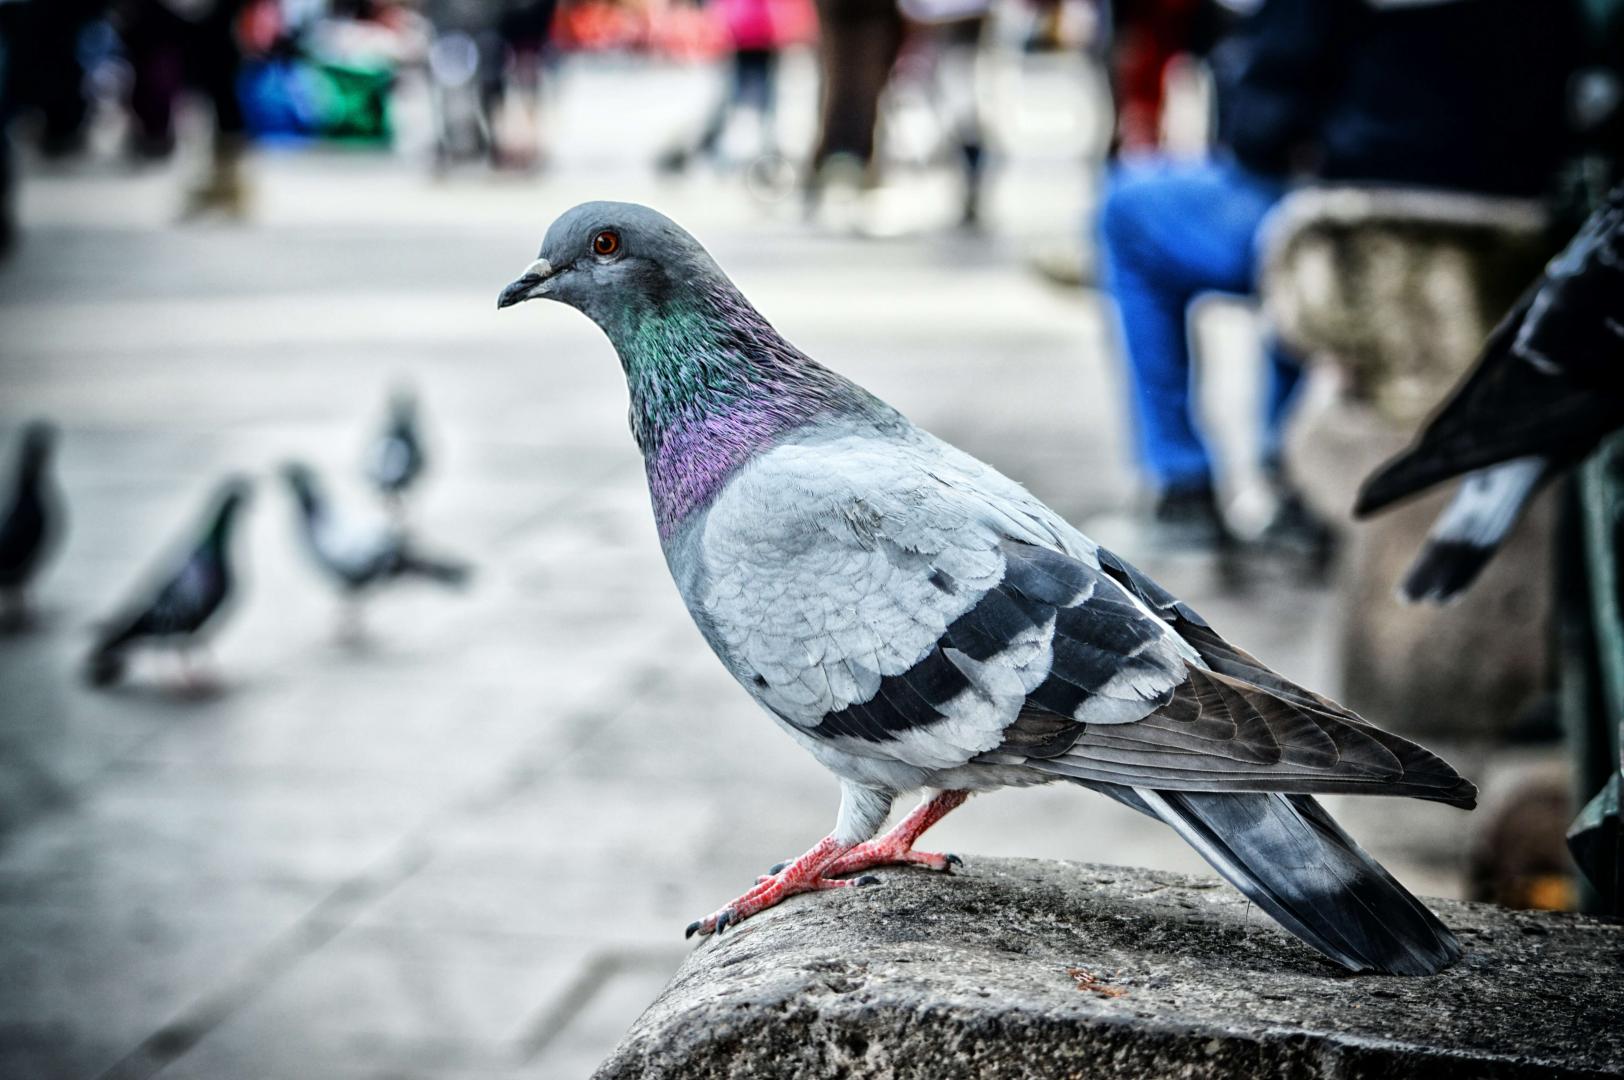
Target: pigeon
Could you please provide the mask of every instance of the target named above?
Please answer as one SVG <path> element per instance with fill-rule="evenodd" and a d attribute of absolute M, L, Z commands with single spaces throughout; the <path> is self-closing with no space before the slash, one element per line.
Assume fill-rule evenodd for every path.
<path fill-rule="evenodd" d="M 1408 449 L 1378 469 L 1361 487 L 1354 515 L 1366 517 L 1445 480 L 1463 476 L 1458 491 L 1432 527 L 1422 551 L 1399 587 L 1409 601 L 1448 602 L 1469 587 L 1515 524 L 1529 500 L 1546 483 L 1583 460 L 1604 437 L 1624 426 L 1624 188 L 1622 184 L 1609 195 L 1491 334 L 1477 363 Z"/>
<path fill-rule="evenodd" d="M 4 612 L 8 621 L 26 619 L 25 591 L 38 572 L 62 528 L 60 507 L 51 490 L 48 470 L 56 436 L 54 428 L 45 422 L 35 421 L 26 426 L 21 437 L 14 479 L 0 522 L 0 612 Z"/>
<path fill-rule="evenodd" d="M 302 539 L 314 562 L 339 586 L 345 597 L 353 601 L 389 581 L 412 577 L 425 578 L 450 586 L 463 584 L 471 572 L 466 564 L 428 556 L 414 549 L 405 530 L 395 523 L 378 518 L 348 517 L 341 514 L 322 490 L 313 471 L 301 463 L 289 463 L 282 471 L 297 504 Z"/>
<path fill-rule="evenodd" d="M 703 637 L 736 680 L 783 730 L 838 776 L 842 796 L 832 832 L 732 902 L 688 926 L 688 934 L 714 935 L 793 894 L 872 883 L 868 868 L 900 863 L 947 871 L 953 859 L 913 848 L 921 833 L 976 792 L 1067 780 L 1167 823 L 1223 875 L 1287 929 L 1347 969 L 1421 975 L 1439 971 L 1463 953 L 1453 934 L 1350 838 L 1312 797 L 1322 793 L 1405 795 L 1471 808 L 1476 788 L 1437 756 L 1276 673 L 1226 640 L 1196 612 L 991 467 L 918 428 L 886 403 L 797 350 L 751 305 L 697 240 L 665 216 L 636 204 L 589 202 L 567 212 L 548 230 L 537 259 L 499 295 L 498 308 L 541 297 L 577 307 L 608 335 L 629 383 L 631 433 L 642 451 L 658 535 L 675 584 Z M 878 835 L 897 797 L 923 789 L 923 802 L 887 833 Z"/>
<path fill-rule="evenodd" d="M 237 518 L 251 488 L 245 479 L 233 478 L 222 484 L 207 518 L 207 525 L 179 564 L 165 571 L 161 583 L 106 623 L 88 658 L 85 674 L 92 686 L 107 687 L 123 677 L 131 649 L 144 644 L 160 644 L 174 649 L 184 664 L 231 597 L 234 581 L 231 552 L 231 538 Z"/>
<path fill-rule="evenodd" d="M 414 396 L 409 391 L 399 390 L 391 399 L 389 419 L 386 426 L 369 448 L 366 460 L 366 476 L 394 510 L 398 511 L 405 493 L 417 480 L 427 465 L 421 438 L 417 430 L 417 408 Z"/>

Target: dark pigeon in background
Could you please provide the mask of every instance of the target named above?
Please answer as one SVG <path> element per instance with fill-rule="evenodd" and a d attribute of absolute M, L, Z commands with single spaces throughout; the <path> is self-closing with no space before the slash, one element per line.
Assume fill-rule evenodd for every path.
<path fill-rule="evenodd" d="M 21 436 L 8 496 L 0 520 L 0 622 L 19 625 L 27 620 L 26 588 L 31 584 L 64 529 L 60 502 L 52 488 L 49 468 L 56 440 L 55 428 L 42 420 L 26 424 Z"/>
<path fill-rule="evenodd" d="M 974 792 L 1068 779 L 1169 824 L 1230 881 L 1289 930 L 1349 970 L 1423 975 L 1439 971 L 1462 954 L 1453 934 L 1338 827 L 1312 795 L 1323 793 L 1402 795 L 1472 807 L 1476 789 L 1438 757 L 1279 675 L 1225 640 L 1195 612 L 997 471 L 914 426 L 893 408 L 799 352 L 756 311 L 695 239 L 662 215 L 639 205 L 597 202 L 571 209 L 548 230 L 539 258 L 499 296 L 500 308 L 538 297 L 568 303 L 595 320 L 616 348 L 628 382 L 632 433 L 643 453 L 662 548 L 683 599 L 705 638 L 735 678 L 786 732 L 839 777 L 843 796 L 833 832 L 689 931 L 711 935 L 795 893 L 861 884 L 869 867 L 905 862 L 945 871 L 950 858 L 913 849 L 922 832 Z M 899 794 L 925 788 L 926 800 L 890 832 L 875 838 Z"/>
<path fill-rule="evenodd" d="M 231 545 L 235 525 L 249 492 L 248 482 L 235 478 L 224 484 L 216 496 L 201 536 L 190 542 L 179 565 L 166 568 L 155 587 L 145 591 L 119 615 L 107 621 L 86 663 L 86 677 L 95 686 L 109 686 L 124 676 L 130 651 L 141 646 L 162 646 L 176 651 L 190 680 L 190 659 L 208 629 L 212 629 L 233 591 L 234 579 Z"/>
<path fill-rule="evenodd" d="M 1432 528 L 1425 546 L 1400 588 L 1410 601 L 1448 601 L 1467 588 L 1494 554 L 1538 488 L 1579 462 L 1606 436 L 1624 426 L 1624 188 L 1615 189 L 1490 336 L 1476 365 L 1406 451 L 1379 469 L 1363 485 L 1354 514 L 1365 517 L 1443 481 L 1465 475 L 1460 489 Z"/>
<path fill-rule="evenodd" d="M 282 471 L 296 502 L 300 535 L 315 564 L 338 586 L 347 599 L 354 601 L 390 582 L 418 577 L 451 586 L 462 585 L 471 574 L 467 563 L 430 556 L 416 549 L 400 524 L 379 517 L 351 516 L 341 512 L 319 483 L 313 470 L 301 463 L 289 463 Z M 353 621 L 359 615 L 353 606 L 346 610 L 346 619 Z M 347 629 L 354 631 L 359 628 L 351 624 Z"/>
<path fill-rule="evenodd" d="M 369 448 L 366 457 L 366 476 L 394 511 L 398 513 L 402 510 L 404 497 L 426 468 L 426 458 L 418 425 L 418 412 L 415 396 L 404 388 L 392 395 L 389 415 L 385 428 Z"/>

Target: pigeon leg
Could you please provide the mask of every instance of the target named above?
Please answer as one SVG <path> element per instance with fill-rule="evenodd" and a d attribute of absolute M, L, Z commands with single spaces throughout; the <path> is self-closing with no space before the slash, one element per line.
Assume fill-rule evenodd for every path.
<path fill-rule="evenodd" d="M 30 609 L 24 591 L 20 588 L 0 588 L 0 629 L 9 632 L 27 629 L 30 623 Z"/>
<path fill-rule="evenodd" d="M 784 866 L 782 870 L 762 880 L 753 888 L 713 914 L 689 925 L 684 936 L 719 934 L 728 926 L 739 922 L 797 893 L 877 883 L 875 878 L 831 879 L 824 875 L 826 868 L 855 846 L 848 841 L 843 841 L 834 835 L 828 835 L 803 855 Z"/>
<path fill-rule="evenodd" d="M 940 791 L 928 797 L 893 828 L 882 836 L 857 845 L 832 862 L 822 872 L 829 877 L 847 875 L 878 866 L 896 864 L 918 864 L 934 870 L 946 871 L 952 866 L 962 862 L 957 855 L 915 851 L 913 845 L 923 833 L 947 814 L 968 800 L 969 792 L 961 790 Z"/>
<path fill-rule="evenodd" d="M 340 643 L 353 646 L 362 643 L 366 637 L 366 630 L 362 602 L 354 597 L 346 596 L 340 602 L 335 636 Z"/>
<path fill-rule="evenodd" d="M 200 673 L 192 646 L 183 644 L 175 646 L 173 651 L 174 665 L 178 678 L 178 691 L 185 696 L 197 696 L 206 688 L 206 681 Z"/>

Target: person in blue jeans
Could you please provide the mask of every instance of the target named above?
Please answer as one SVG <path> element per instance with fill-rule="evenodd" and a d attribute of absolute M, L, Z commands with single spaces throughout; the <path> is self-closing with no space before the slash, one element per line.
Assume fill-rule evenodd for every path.
<path fill-rule="evenodd" d="M 1218 145 L 1208 160 L 1139 160 L 1114 166 L 1097 223 L 1103 286 L 1116 305 L 1129 375 L 1138 461 L 1156 493 L 1154 522 L 1172 546 L 1211 546 L 1228 539 L 1193 399 L 1187 317 L 1191 302 L 1206 292 L 1251 294 L 1256 284 L 1259 227 L 1292 185 L 1307 180 L 1423 186 L 1524 197 L 1543 193 L 1570 144 L 1564 128 L 1564 86 L 1582 53 L 1577 14 L 1568 0 L 1422 0 L 1399 4 L 1357 0 L 1252 0 L 1209 55 L 1217 97 Z M 1281 434 L 1302 375 L 1297 359 L 1276 342 L 1265 342 L 1264 465 L 1280 496 L 1277 516 L 1264 537 L 1316 544 L 1329 538 L 1292 491 L 1281 456 Z"/>
<path fill-rule="evenodd" d="M 1251 173 L 1235 163 L 1209 161 L 1183 164 L 1158 163 L 1120 166 L 1111 176 L 1100 218 L 1103 281 L 1120 313 L 1123 342 L 1129 357 L 1138 458 L 1158 493 L 1157 520 L 1182 529 L 1192 542 L 1214 542 L 1224 537 L 1215 495 L 1212 462 L 1197 425 L 1187 313 L 1192 302 L 1204 293 L 1250 294 L 1256 274 L 1258 227 L 1287 190 L 1281 179 Z M 1277 472 L 1281 432 L 1302 371 L 1298 359 L 1272 340 L 1265 345 L 1266 387 L 1262 438 L 1266 467 Z"/>

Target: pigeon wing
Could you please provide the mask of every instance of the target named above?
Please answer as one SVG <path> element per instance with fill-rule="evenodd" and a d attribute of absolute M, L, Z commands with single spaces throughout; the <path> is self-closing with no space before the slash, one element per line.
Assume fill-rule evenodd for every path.
<path fill-rule="evenodd" d="M 1196 612 L 1124 560 L 1102 547 L 1097 552 L 1103 571 L 1167 622 L 1201 657 L 1167 703 L 1140 722 L 1116 727 L 1057 728 L 1054 717 L 1026 710 L 1006 735 L 1006 744 L 983 760 L 1011 762 L 1022 757 L 1046 772 L 1098 783 L 1192 791 L 1271 791 L 1297 793 L 1374 793 L 1412 796 L 1468 807 L 1475 803 L 1475 787 L 1429 750 L 1371 724 L 1344 706 L 1292 682 L 1224 639 Z"/>

